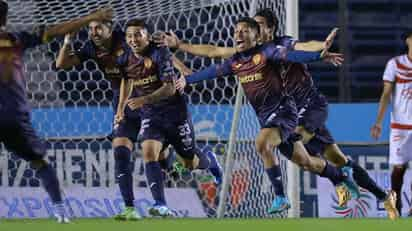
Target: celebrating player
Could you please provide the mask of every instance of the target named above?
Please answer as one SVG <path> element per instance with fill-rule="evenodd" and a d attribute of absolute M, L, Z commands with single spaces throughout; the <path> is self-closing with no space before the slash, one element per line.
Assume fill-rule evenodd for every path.
<path fill-rule="evenodd" d="M 279 69 L 285 82 L 288 93 L 294 97 L 299 115 L 299 125 L 296 130 L 303 138 L 303 142 L 308 151 L 312 155 L 321 154 L 338 167 L 342 167 L 347 174 L 352 175 L 352 168 L 355 181 L 362 187 L 373 193 L 379 201 L 384 201 L 384 206 L 387 210 L 390 217 L 394 218 L 397 216 L 393 206 L 395 196 L 393 192 L 387 193 L 383 190 L 371 179 L 366 171 L 360 166 L 346 157 L 335 143 L 335 142 L 325 125 L 327 117 L 327 102 L 324 96 L 320 94 L 314 85 L 312 78 L 305 65 L 297 63 L 287 62 L 283 62 Z M 324 42 L 317 41 L 299 42 L 288 36 L 276 36 L 278 20 L 274 14 L 270 9 L 263 9 L 256 14 L 254 18 L 259 25 L 261 30 L 260 37 L 260 42 L 264 43 L 269 42 L 284 46 L 292 50 L 318 51 L 330 47 L 336 34 L 334 29 Z M 176 36 L 172 34 L 172 36 L 163 35 L 163 38 L 158 38 L 157 42 L 173 46 L 194 54 L 212 57 L 227 57 L 235 53 L 235 48 L 228 48 L 209 45 L 194 45 L 181 43 Z M 354 191 L 349 195 L 342 184 L 336 187 L 338 197 L 339 205 L 344 206 L 350 198 L 351 194 L 355 198 L 359 196 L 359 191 Z M 283 196 L 282 183 L 278 183 L 280 189 L 276 190 L 280 196 Z M 339 65 L 343 60 L 338 59 L 332 64 Z M 279 170 L 278 163 L 275 164 Z"/>
<path fill-rule="evenodd" d="M 82 48 L 75 52 L 70 49 L 71 40 L 72 36 L 68 33 L 65 37 L 64 43 L 59 52 L 56 62 L 56 67 L 67 69 L 89 60 L 95 60 L 104 75 L 110 82 L 113 93 L 113 99 L 112 101 L 113 111 L 116 112 L 118 106 L 119 98 L 124 97 L 127 93 L 127 88 L 121 95 L 120 90 L 121 81 L 123 76 L 116 62 L 116 58 L 125 52 L 127 45 L 124 40 L 124 33 L 120 30 L 113 29 L 114 26 L 111 19 L 105 20 L 96 20 L 89 23 L 88 30 L 90 39 L 86 42 Z M 138 134 L 140 122 L 140 117 L 138 112 L 134 112 L 126 108 L 124 115 L 126 118 L 116 125 L 110 137 L 114 151 L 116 175 L 118 179 L 120 191 L 125 204 L 125 209 L 113 218 L 120 220 L 137 220 L 142 217 L 135 211 L 134 204 L 134 199 L 132 170 L 130 166 L 131 154 Z"/>
<path fill-rule="evenodd" d="M 33 33 L 22 32 L 14 33 L 7 32 L 5 28 L 7 20 L 8 5 L 5 1 L 0 0 L 0 110 L 1 114 L 0 121 L 0 141 L 3 142 L 6 148 L 25 160 L 30 162 L 37 171 L 43 185 L 51 199 L 54 205 L 54 214 L 60 224 L 70 222 L 65 211 L 64 204 L 56 174 L 54 170 L 47 161 L 43 159 L 46 154 L 45 147 L 34 131 L 31 121 L 30 107 L 27 99 L 26 92 L 25 79 L 23 75 L 23 55 L 26 49 L 37 46 L 59 35 L 63 35 L 69 32 L 77 30 L 88 23 L 93 20 L 102 20 L 111 16 L 111 10 L 101 10 L 82 18 L 46 28 L 42 27 Z"/>
<path fill-rule="evenodd" d="M 296 51 L 288 52 L 285 47 L 280 47 L 273 44 L 257 45 L 259 33 L 259 25 L 252 18 L 243 18 L 238 21 L 235 31 L 235 37 L 237 53 L 219 66 L 211 66 L 186 78 L 179 78 L 177 86 L 181 89 L 186 85 L 186 81 L 190 83 L 234 74 L 238 77 L 248 99 L 257 114 L 261 129 L 256 139 L 256 148 L 263 160 L 266 171 L 276 190 L 280 173 L 276 176 L 274 157 L 272 151 L 277 146 L 285 156 L 305 169 L 328 178 L 336 185 L 344 183 L 350 188 L 356 186 L 346 174 L 319 158 L 309 156 L 302 143 L 293 132 L 298 122 L 297 113 L 293 98 L 284 91 L 282 79 L 276 70 L 277 63 L 282 60 L 305 62 L 320 60 L 320 54 L 315 52 L 302 52 Z M 286 197 L 277 196 L 269 212 L 278 213 L 288 208 L 288 202 L 278 200 Z M 326 59 L 336 61 L 342 57 L 338 54 L 332 54 L 324 53 Z"/>
<path fill-rule="evenodd" d="M 122 108 L 118 106 L 118 102 L 122 101 L 122 97 L 127 97 L 130 90 L 120 86 L 124 84 L 123 74 L 117 64 L 116 59 L 128 49 L 125 39 L 124 32 L 119 29 L 115 29 L 112 21 L 109 19 L 102 21 L 96 20 L 89 23 L 88 27 L 89 39 L 80 50 L 73 52 L 70 48 L 72 38 L 72 34 L 67 34 L 62 47 L 59 52 L 56 62 L 58 68 L 68 69 L 78 65 L 89 60 L 95 60 L 102 71 L 106 79 L 110 81 L 113 94 L 112 108 L 116 116 L 115 118 L 113 131 L 109 138 L 112 139 L 115 159 L 115 166 L 121 194 L 125 204 L 125 209 L 120 213 L 113 217 L 118 220 L 137 220 L 142 217 L 136 211 L 134 207 L 134 198 L 132 172 L 130 167 L 131 153 L 136 142 L 141 121 L 138 110 L 133 111 L 128 107 Z M 172 164 L 170 162 L 174 159 L 173 155 L 164 156 L 166 155 L 163 151 L 159 160 L 163 170 Z M 191 71 L 181 63 L 178 59 L 173 56 L 173 65 L 182 73 L 190 73 Z"/>
<path fill-rule="evenodd" d="M 185 159 L 186 164 L 198 169 L 209 169 L 217 181 L 221 181 L 222 173 L 214 153 L 200 151 L 196 146 L 193 127 L 186 103 L 183 97 L 177 92 L 174 84 L 175 76 L 173 69 L 171 55 L 167 48 L 158 48 L 151 42 L 147 26 L 142 20 L 134 19 L 128 22 L 126 26 L 126 42 L 130 48 L 118 58 L 118 63 L 128 80 L 124 86 L 127 90 L 129 83 L 133 89 L 130 100 L 119 102 L 119 108 L 125 108 L 126 104 L 133 110 L 140 109 L 142 119 L 140 133 L 142 149 L 147 179 L 155 204 L 148 211 L 153 216 L 169 216 L 173 215 L 172 211 L 168 208 L 164 193 L 164 188 L 160 165 L 158 159 L 160 152 L 170 144 L 174 147 L 176 151 Z"/>
<path fill-rule="evenodd" d="M 390 59 L 387 64 L 383 76 L 384 85 L 382 94 L 380 99 L 378 113 L 376 121 L 371 130 L 371 136 L 377 140 L 381 135 L 382 127 L 382 123 L 388 103 L 392 100 L 391 109 L 391 125 L 390 140 L 389 144 L 390 148 L 389 162 L 393 167 L 391 178 L 391 183 L 392 189 L 397 193 L 398 197 L 396 203 L 397 210 L 401 213 L 402 205 L 401 191 L 403 183 L 403 178 L 409 162 L 412 158 L 412 108 L 409 104 L 412 93 L 412 80 L 411 76 L 412 70 L 412 32 L 405 33 L 404 40 L 408 48 L 408 53 Z M 409 213 L 412 216 L 412 207 Z"/>

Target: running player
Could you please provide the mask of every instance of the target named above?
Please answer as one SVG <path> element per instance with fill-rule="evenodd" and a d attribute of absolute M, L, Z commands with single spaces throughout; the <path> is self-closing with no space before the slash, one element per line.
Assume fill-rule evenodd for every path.
<path fill-rule="evenodd" d="M 14 33 L 7 32 L 5 28 L 7 20 L 8 9 L 8 5 L 5 1 L 0 0 L 0 111 L 2 116 L 0 118 L 0 141 L 3 142 L 7 149 L 25 160 L 30 162 L 35 169 L 54 205 L 54 214 L 60 224 L 69 222 L 68 216 L 65 210 L 58 179 L 54 170 L 51 166 L 44 158 L 46 154 L 45 146 L 36 134 L 31 122 L 31 111 L 26 94 L 26 83 L 23 73 L 23 55 L 26 49 L 34 47 L 46 42 L 59 35 L 63 35 L 71 31 L 77 30 L 88 23 L 92 20 L 101 20 L 111 16 L 111 10 L 101 10 L 82 18 L 46 28 L 41 26 L 35 33 L 20 32 Z"/>
<path fill-rule="evenodd" d="M 362 187 L 373 193 L 377 199 L 384 202 L 384 206 L 387 210 L 389 216 L 393 218 L 397 217 L 394 207 L 394 202 L 395 194 L 392 192 L 387 193 L 382 189 L 371 179 L 366 171 L 360 166 L 346 157 L 335 143 L 333 138 L 325 126 L 328 111 L 326 98 L 320 94 L 314 85 L 312 78 L 305 65 L 297 63 L 288 62 L 284 62 L 279 66 L 279 70 L 289 94 L 294 97 L 299 114 L 299 125 L 296 130 L 303 138 L 303 142 L 308 151 L 312 155 L 321 154 L 338 167 L 343 167 L 343 169 L 348 175 L 352 175 L 352 167 L 354 180 Z M 317 41 L 303 42 L 299 42 L 288 36 L 276 36 L 277 27 L 278 21 L 274 13 L 269 9 L 263 9 L 257 13 L 254 18 L 259 25 L 261 30 L 260 39 L 261 43 L 270 42 L 284 46 L 292 50 L 318 51 L 330 47 L 336 34 L 336 30 L 332 31 L 324 42 Z M 194 45 L 181 43 L 176 36 L 172 32 L 172 36 L 163 35 L 163 38 L 157 38 L 157 42 L 176 47 L 188 52 L 199 55 L 213 57 L 227 57 L 235 53 L 235 48 L 218 47 L 210 45 Z M 359 195 L 359 191 L 352 191 L 350 195 L 343 185 L 338 185 L 336 189 L 340 206 L 344 206 L 351 197 L 357 198 Z M 282 184 L 278 182 L 278 193 L 283 196 Z M 333 64 L 338 65 L 343 61 L 339 59 Z"/>
<path fill-rule="evenodd" d="M 186 79 L 183 77 L 178 80 L 178 89 L 182 89 L 186 84 L 186 80 L 191 83 L 223 76 L 234 74 L 238 77 L 246 95 L 257 115 L 261 126 L 261 130 L 256 139 L 256 148 L 263 160 L 265 169 L 276 191 L 280 173 L 276 173 L 273 152 L 274 147 L 278 147 L 285 156 L 305 169 L 328 178 L 336 185 L 345 182 L 349 188 L 357 186 L 343 172 L 330 165 L 325 161 L 319 158 L 309 156 L 302 144 L 293 133 L 298 121 L 296 109 L 293 98 L 285 94 L 282 79 L 276 70 L 278 62 L 282 60 L 301 61 L 313 61 L 320 60 L 320 54 L 313 52 L 287 52 L 286 48 L 277 46 L 273 44 L 257 45 L 259 30 L 258 24 L 252 18 L 243 18 L 238 21 L 235 31 L 235 37 L 237 53 L 219 66 L 211 66 L 202 71 L 192 75 Z M 289 203 L 285 201 L 286 197 L 280 195 L 276 192 L 277 196 L 269 212 L 278 213 L 288 208 Z M 325 53 L 326 58 L 335 61 L 341 57 L 338 55 Z"/>

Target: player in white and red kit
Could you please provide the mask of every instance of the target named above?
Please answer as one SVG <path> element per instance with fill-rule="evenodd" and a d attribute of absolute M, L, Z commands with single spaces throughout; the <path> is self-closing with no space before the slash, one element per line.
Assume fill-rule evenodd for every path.
<path fill-rule="evenodd" d="M 401 199 L 401 190 L 403 183 L 403 179 L 407 166 L 408 162 L 412 160 L 412 73 L 412 31 L 405 34 L 405 41 L 408 47 L 408 53 L 393 58 L 388 61 L 383 77 L 384 85 L 383 91 L 380 99 L 377 119 L 371 130 L 372 137 L 378 139 L 381 134 L 383 118 L 389 101 L 391 101 L 390 148 L 389 163 L 394 166 L 391 176 L 391 185 L 393 190 L 399 195 L 397 199 L 397 208 L 400 214 L 402 206 Z M 412 216 L 412 208 L 408 214 Z"/>

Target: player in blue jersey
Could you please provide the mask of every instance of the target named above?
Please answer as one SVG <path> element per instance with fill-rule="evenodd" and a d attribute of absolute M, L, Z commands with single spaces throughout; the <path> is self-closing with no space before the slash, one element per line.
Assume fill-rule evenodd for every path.
<path fill-rule="evenodd" d="M 142 20 L 134 19 L 128 22 L 126 26 L 126 41 L 130 49 L 126 50 L 117 60 L 126 79 L 124 89 L 132 88 L 131 98 L 127 101 L 122 99 L 119 104 L 120 111 L 126 107 L 126 102 L 132 111 L 139 109 L 141 116 L 140 137 L 147 179 L 155 204 L 148 211 L 153 216 L 169 216 L 173 215 L 172 211 L 168 208 L 164 193 L 164 188 L 160 165 L 158 161 L 159 155 L 164 148 L 171 144 L 179 155 L 184 158 L 186 165 L 199 169 L 208 169 L 215 177 L 216 181 L 221 181 L 222 173 L 214 152 L 203 152 L 196 147 L 194 132 L 189 112 L 184 97 L 177 92 L 174 84 L 175 76 L 172 63 L 172 56 L 167 48 L 158 48 L 151 42 L 147 26 Z"/>
<path fill-rule="evenodd" d="M 7 21 L 8 5 L 5 1 L 0 0 L 0 111 L 1 115 L 0 120 L 0 142 L 3 142 L 7 149 L 25 160 L 30 162 L 35 169 L 43 185 L 50 197 L 54 205 L 54 213 L 59 223 L 65 223 L 70 222 L 64 207 L 64 203 L 56 174 L 54 170 L 44 158 L 46 154 L 45 146 L 36 134 L 31 122 L 31 111 L 26 94 L 26 82 L 23 72 L 23 55 L 27 48 L 32 48 L 50 40 L 59 35 L 63 35 L 69 32 L 77 30 L 88 23 L 92 20 L 101 20 L 112 16 L 111 10 L 101 10 L 88 16 L 82 18 L 46 28 L 47 27 L 41 27 L 36 31 L 32 33 L 24 32 L 11 33 L 6 31 L 5 27 Z"/>
<path fill-rule="evenodd" d="M 256 139 L 256 149 L 261 156 L 268 176 L 275 188 L 279 182 L 276 178 L 280 177 L 275 170 L 275 159 L 272 152 L 275 147 L 279 147 L 280 151 L 289 159 L 305 169 L 328 178 L 336 185 L 344 183 L 349 187 L 356 187 L 351 178 L 338 169 L 319 158 L 309 156 L 301 142 L 294 132 L 298 122 L 297 112 L 293 97 L 289 96 L 284 88 L 283 81 L 277 70 L 277 66 L 280 61 L 308 62 L 320 60 L 320 53 L 296 51 L 288 52 L 286 48 L 272 44 L 257 45 L 259 30 L 258 24 L 252 18 L 243 18 L 238 21 L 235 31 L 235 37 L 237 53 L 218 66 L 210 66 L 202 71 L 178 80 L 178 89 L 183 88 L 187 82 L 192 83 L 208 79 L 230 75 L 236 75 L 245 92 L 248 99 L 255 111 L 262 129 Z M 282 196 L 277 196 L 269 212 L 274 213 L 280 212 L 288 208 L 288 206 L 278 206 L 278 199 Z M 337 61 L 342 57 L 338 54 L 332 54 L 324 53 L 326 59 Z"/>

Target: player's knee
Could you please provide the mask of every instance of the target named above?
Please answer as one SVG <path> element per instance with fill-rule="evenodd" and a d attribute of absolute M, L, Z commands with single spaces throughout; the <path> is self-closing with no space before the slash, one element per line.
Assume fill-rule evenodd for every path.
<path fill-rule="evenodd" d="M 306 144 L 314 137 L 314 133 L 312 133 L 308 131 L 302 126 L 298 126 L 295 130 L 295 132 L 302 136 L 302 141 L 305 145 Z"/>
<path fill-rule="evenodd" d="M 188 169 L 191 170 L 195 169 L 194 168 L 194 163 L 195 159 L 191 160 L 189 159 L 183 159 L 183 166 Z"/>
<path fill-rule="evenodd" d="M 255 141 L 255 145 L 257 152 L 261 155 L 265 155 L 265 154 L 267 151 L 267 145 L 268 147 L 267 141 L 266 141 L 263 139 L 258 139 Z"/>
<path fill-rule="evenodd" d="M 150 162 L 159 160 L 157 158 L 156 152 L 155 154 L 154 150 L 146 150 L 144 151 L 143 152 L 143 157 L 145 162 Z"/>
<path fill-rule="evenodd" d="M 43 168 L 43 167 L 48 165 L 48 162 L 46 160 L 42 159 L 38 159 L 30 161 L 32 165 L 32 167 L 36 169 L 40 169 Z"/>

